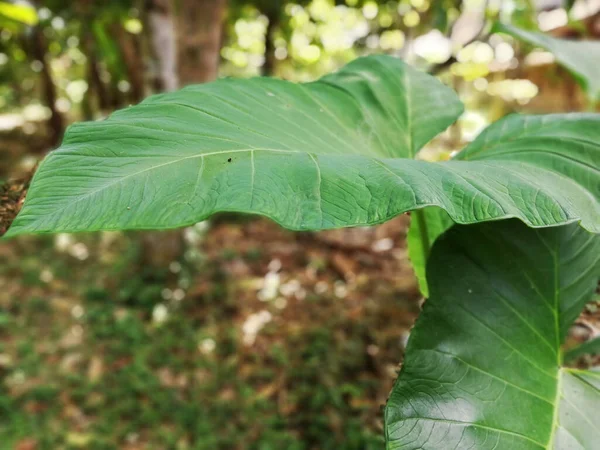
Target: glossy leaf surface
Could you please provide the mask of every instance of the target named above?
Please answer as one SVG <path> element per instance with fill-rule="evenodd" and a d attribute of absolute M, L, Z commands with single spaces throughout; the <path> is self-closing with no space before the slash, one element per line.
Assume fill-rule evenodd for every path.
<path fill-rule="evenodd" d="M 600 379 L 598 374 L 562 368 L 561 345 L 568 328 L 595 291 L 600 271 L 600 236 L 588 233 L 576 225 L 534 230 L 517 221 L 504 221 L 470 226 L 456 226 L 440 237 L 434 246 L 427 267 L 430 295 L 410 337 L 403 367 L 386 407 L 386 433 L 388 449 L 452 449 L 456 448 L 497 449 L 592 449 L 600 440 L 600 431 L 592 418 L 600 408 Z"/>

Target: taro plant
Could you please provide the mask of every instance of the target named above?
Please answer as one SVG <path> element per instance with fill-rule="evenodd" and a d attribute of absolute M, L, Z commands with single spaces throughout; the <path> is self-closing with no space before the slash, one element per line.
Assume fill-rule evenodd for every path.
<path fill-rule="evenodd" d="M 385 407 L 385 436 L 388 449 L 541 449 L 598 449 L 600 430 L 593 414 L 600 410 L 600 372 L 564 368 L 561 345 L 570 325 L 596 290 L 600 266 L 600 114 L 511 115 L 493 124 L 450 161 L 431 163 L 414 158 L 425 144 L 457 119 L 464 109 L 454 92 L 433 78 L 392 57 L 372 56 L 356 60 L 339 71 L 312 83 L 296 84 L 275 79 L 223 80 L 151 97 L 100 122 L 76 124 L 69 129 L 60 148 L 50 153 L 34 175 L 24 206 L 7 234 L 173 228 L 192 224 L 222 210 L 263 215 L 292 230 L 318 230 L 380 223 L 407 211 L 414 211 L 409 241 L 412 260 L 428 299 L 410 338 L 402 370 Z"/>

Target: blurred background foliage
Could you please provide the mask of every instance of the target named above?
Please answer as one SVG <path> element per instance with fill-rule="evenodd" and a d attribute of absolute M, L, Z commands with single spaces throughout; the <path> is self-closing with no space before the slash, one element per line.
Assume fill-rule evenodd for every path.
<path fill-rule="evenodd" d="M 381 410 L 392 383 L 420 300 L 405 248 L 407 215 L 375 228 L 299 234 L 289 233 L 262 219 L 225 215 L 180 231 L 164 233 L 106 233 L 24 238 L 0 244 L 0 449 L 383 449 Z M 421 152 L 422 159 L 445 160 L 489 123 L 512 111 L 536 112 L 575 111 L 591 108 L 575 79 L 546 51 L 490 30 L 498 19 L 560 38 L 597 40 L 600 35 L 600 0 L 297 0 L 23 0 L 0 2 L 0 134 L 1 226 L 4 230 L 18 208 L 35 164 L 51 149 L 58 145 L 67 125 L 78 120 L 98 120 L 149 95 L 222 76 L 273 76 L 295 81 L 311 81 L 366 53 L 388 53 L 434 74 L 457 91 L 467 108 L 460 120 Z M 572 331 L 572 342 L 598 335 L 597 302 L 590 304 Z"/>

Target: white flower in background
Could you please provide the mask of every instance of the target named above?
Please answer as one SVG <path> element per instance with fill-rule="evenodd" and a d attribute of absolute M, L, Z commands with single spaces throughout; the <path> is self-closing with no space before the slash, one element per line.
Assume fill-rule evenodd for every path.
<path fill-rule="evenodd" d="M 39 104 L 29 104 L 23 109 L 22 114 L 26 121 L 36 122 L 46 120 L 50 118 L 52 114 L 49 108 L 46 107 Z"/>
<path fill-rule="evenodd" d="M 347 287 L 345 283 L 339 280 L 335 282 L 334 287 L 334 293 L 336 297 L 341 298 L 345 298 L 347 295 L 348 291 Z"/>
<path fill-rule="evenodd" d="M 185 291 L 182 289 L 178 288 L 174 290 L 173 293 L 172 297 L 174 301 L 178 302 L 182 300 L 185 296 Z"/>
<path fill-rule="evenodd" d="M 283 309 L 287 306 L 287 302 L 286 298 L 282 297 L 279 297 L 275 300 L 274 305 L 277 309 Z"/>
<path fill-rule="evenodd" d="M 198 232 L 192 227 L 189 227 L 184 229 L 184 238 L 187 243 L 191 245 L 197 244 L 200 240 L 200 236 Z"/>
<path fill-rule="evenodd" d="M 208 231 L 210 226 L 210 222 L 205 220 L 197 223 L 192 227 L 199 233 L 204 233 Z"/>
<path fill-rule="evenodd" d="M 274 299 L 277 295 L 279 291 L 280 281 L 280 277 L 278 273 L 274 272 L 268 272 L 265 276 L 263 281 L 262 288 L 258 293 L 259 300 L 264 301 L 269 301 Z"/>
<path fill-rule="evenodd" d="M 25 122 L 22 116 L 17 114 L 2 114 L 0 117 L 0 130 L 3 131 L 11 130 L 19 127 L 24 126 Z M 0 106 L 4 106 L 4 100 L 0 100 Z"/>
<path fill-rule="evenodd" d="M 475 111 L 466 111 L 459 119 L 459 123 L 462 129 L 464 139 L 469 142 L 474 140 L 488 124 L 488 122 L 485 116 Z"/>
<path fill-rule="evenodd" d="M 75 305 L 71 310 L 71 314 L 73 318 L 78 319 L 82 318 L 84 314 L 84 308 L 80 305 Z"/>
<path fill-rule="evenodd" d="M 293 279 L 281 285 L 280 290 L 280 291 L 284 296 L 288 297 L 293 295 L 298 292 L 301 288 L 300 282 L 298 280 L 294 279 Z"/>
<path fill-rule="evenodd" d="M 48 20 L 52 15 L 52 13 L 49 8 L 43 7 L 38 10 L 38 15 L 39 19 L 43 21 Z"/>
<path fill-rule="evenodd" d="M 47 283 L 51 282 L 54 278 L 53 272 L 46 268 L 42 270 L 39 277 L 42 282 Z"/>
<path fill-rule="evenodd" d="M 372 245 L 372 250 L 375 252 L 383 252 L 391 250 L 393 248 L 394 244 L 393 240 L 390 238 L 385 238 L 375 241 Z"/>
<path fill-rule="evenodd" d="M 281 261 L 277 258 L 276 258 L 272 260 L 271 260 L 268 266 L 268 270 L 271 272 L 279 272 L 280 269 L 281 271 L 282 265 Z"/>
<path fill-rule="evenodd" d="M 319 294 L 320 295 L 326 293 L 328 289 L 328 285 L 326 281 L 320 281 L 315 284 L 315 293 Z"/>
<path fill-rule="evenodd" d="M 211 353 L 215 350 L 216 346 L 216 342 L 211 338 L 205 338 L 207 339 L 203 339 L 199 344 L 198 347 L 201 353 L 207 355 Z"/>
<path fill-rule="evenodd" d="M 495 59 L 496 61 L 502 64 L 506 64 L 510 62 L 514 56 L 514 50 L 512 46 L 506 42 L 500 42 L 494 47 Z"/>
<path fill-rule="evenodd" d="M 153 322 L 158 325 L 162 324 L 163 323 L 167 320 L 169 314 L 167 308 L 164 304 L 160 303 L 154 307 L 152 314 Z"/>
<path fill-rule="evenodd" d="M 541 31 L 548 31 L 562 26 L 567 25 L 569 19 L 567 11 L 563 8 L 558 8 L 550 11 L 541 11 L 538 16 L 538 24 Z"/>
<path fill-rule="evenodd" d="M 182 267 L 180 263 L 176 261 L 174 261 L 169 264 L 169 270 L 173 273 L 175 274 L 180 272 Z"/>
<path fill-rule="evenodd" d="M 254 344 L 257 335 L 260 330 L 268 323 L 272 320 L 272 315 L 268 310 L 263 310 L 259 312 L 250 315 L 242 325 L 243 339 L 244 344 L 249 346 Z"/>
<path fill-rule="evenodd" d="M 55 247 L 58 251 L 65 252 L 69 249 L 69 248 L 74 242 L 74 238 L 69 234 L 64 233 L 60 233 L 55 236 L 55 237 L 54 241 Z"/>
<path fill-rule="evenodd" d="M 74 257 L 82 261 L 87 259 L 89 256 L 89 251 L 86 245 L 80 242 L 73 244 L 69 249 L 69 254 Z"/>

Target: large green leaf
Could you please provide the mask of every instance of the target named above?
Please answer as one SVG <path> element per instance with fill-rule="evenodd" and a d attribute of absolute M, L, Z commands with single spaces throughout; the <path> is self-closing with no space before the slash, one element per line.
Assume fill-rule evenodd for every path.
<path fill-rule="evenodd" d="M 600 179 L 599 175 L 600 143 L 595 130 L 600 131 L 600 125 L 597 115 L 573 114 L 556 114 L 535 116 L 511 115 L 491 125 L 485 130 L 469 145 L 454 158 L 455 161 L 505 161 L 522 162 L 542 167 L 578 181 L 596 200 L 600 202 Z M 423 295 L 427 296 L 427 284 L 425 278 L 425 266 L 429 246 L 423 242 L 433 245 L 438 236 L 451 226 L 452 222 L 445 213 L 438 208 L 426 208 L 421 215 L 413 215 L 408 235 L 409 254 Z M 427 239 L 421 238 L 424 234 Z M 531 203 L 535 201 L 530 197 Z"/>
<path fill-rule="evenodd" d="M 432 77 L 405 65 L 401 60 L 382 55 L 358 59 L 336 73 L 313 83 L 295 84 L 265 77 L 248 80 L 227 79 L 149 98 L 141 104 L 118 112 L 105 121 L 71 126 L 61 148 L 51 153 L 36 172 L 23 209 L 8 232 L 9 237 L 23 233 L 112 229 L 160 229 L 189 225 L 221 210 L 265 215 L 290 229 L 313 230 L 380 223 L 406 211 L 434 205 L 446 210 L 455 223 L 468 223 L 514 217 L 536 227 L 580 221 L 586 229 L 600 231 L 600 205 L 587 188 L 599 183 L 600 115 L 552 116 L 552 153 L 531 161 L 494 160 L 484 148 L 485 160 L 432 163 L 411 159 L 421 146 L 453 122 L 463 109 L 455 94 Z M 581 180 L 563 176 L 582 172 L 578 167 L 588 164 L 593 172 Z M 521 131 L 514 120 L 506 123 L 508 136 Z M 524 124 L 538 119 L 523 117 L 515 121 Z M 573 127 L 581 133 L 575 137 L 570 132 Z"/>
<path fill-rule="evenodd" d="M 575 225 L 538 230 L 529 228 L 517 221 L 503 221 L 469 226 L 455 226 L 438 239 L 432 250 L 427 269 L 430 295 L 411 335 L 403 367 L 386 407 L 386 436 L 388 449 L 502 449 L 521 450 L 553 448 L 558 449 L 594 449 L 600 441 L 600 430 L 593 416 L 600 410 L 600 374 L 562 368 L 561 344 L 570 325 L 594 292 L 600 271 L 600 236 L 591 234 Z"/>
<path fill-rule="evenodd" d="M 494 27 L 494 31 L 509 34 L 530 44 L 541 47 L 549 51 L 555 56 L 557 61 L 569 70 L 587 93 L 592 100 L 600 100 L 600 63 L 600 42 L 590 41 L 578 41 L 554 38 L 543 33 L 528 31 L 519 28 L 509 24 L 496 23 Z"/>

